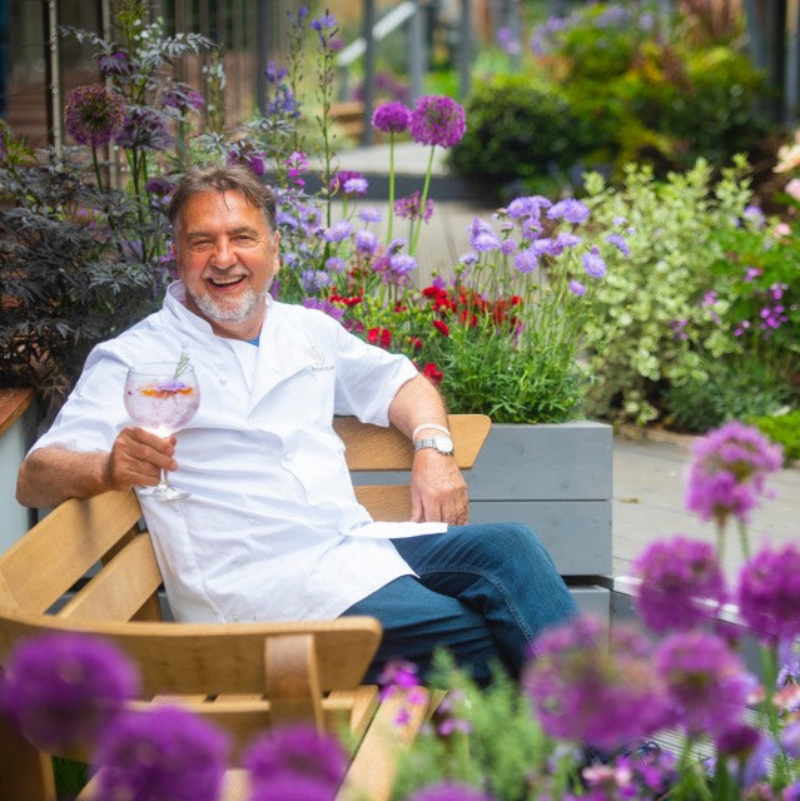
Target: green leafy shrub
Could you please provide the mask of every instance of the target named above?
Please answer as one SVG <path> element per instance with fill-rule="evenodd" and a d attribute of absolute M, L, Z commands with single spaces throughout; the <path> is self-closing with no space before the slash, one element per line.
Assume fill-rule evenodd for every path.
<path fill-rule="evenodd" d="M 724 257 L 716 231 L 750 224 L 744 212 L 751 196 L 744 160 L 739 159 L 734 167 L 724 170 L 720 182 L 712 184 L 712 169 L 702 160 L 688 173 L 671 173 L 666 181 L 657 181 L 651 167 L 631 165 L 626 170 L 624 185 L 619 189 L 609 188 L 599 173 L 586 176 L 587 202 L 593 209 L 593 218 L 599 225 L 625 220 L 630 256 L 609 273 L 592 297 L 593 313 L 586 330 L 588 356 L 595 383 L 590 394 L 590 409 L 599 416 L 634 420 L 641 425 L 657 418 L 664 412 L 662 396 L 668 386 L 707 378 L 703 365 L 709 360 L 741 349 L 727 318 L 728 302 L 714 293 L 709 278 L 710 266 Z"/>
<path fill-rule="evenodd" d="M 668 387 L 665 393 L 668 420 L 672 426 L 689 432 L 704 433 L 728 421 L 774 414 L 798 398 L 780 371 L 768 364 L 753 358 L 730 358 L 719 361 L 711 361 L 703 366 L 706 378 L 691 377 L 681 384 L 674 384 Z"/>
<path fill-rule="evenodd" d="M 581 123 L 572 112 L 568 100 L 559 93 L 534 85 L 527 75 L 498 75 L 479 83 L 465 106 L 468 122 L 466 134 L 450 155 L 452 165 L 461 173 L 486 184 L 504 184 L 519 178 L 529 178 L 539 174 L 563 170 L 573 163 L 581 136 Z"/>
<path fill-rule="evenodd" d="M 800 459 L 800 410 L 796 409 L 785 414 L 777 415 L 752 417 L 747 420 L 750 424 L 757 426 L 763 434 L 773 441 L 782 445 L 784 449 L 784 455 L 786 459 Z"/>

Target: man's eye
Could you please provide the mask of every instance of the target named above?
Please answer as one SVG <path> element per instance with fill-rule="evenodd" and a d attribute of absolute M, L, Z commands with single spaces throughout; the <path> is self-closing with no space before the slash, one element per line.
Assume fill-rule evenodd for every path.
<path fill-rule="evenodd" d="M 235 241 L 241 242 L 245 242 L 245 243 L 254 241 L 254 236 L 247 234 L 240 234 L 234 237 Z"/>
<path fill-rule="evenodd" d="M 190 242 L 190 248 L 194 250 L 199 250 L 206 249 L 212 246 L 214 244 L 209 240 L 194 240 Z"/>

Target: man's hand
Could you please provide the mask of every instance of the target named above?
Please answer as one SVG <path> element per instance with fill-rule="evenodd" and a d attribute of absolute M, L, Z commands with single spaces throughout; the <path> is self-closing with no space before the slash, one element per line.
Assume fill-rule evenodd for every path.
<path fill-rule="evenodd" d="M 412 522 L 426 522 L 439 521 L 455 525 L 467 524 L 468 517 L 468 506 L 467 485 L 453 457 L 444 455 L 431 448 L 423 448 L 414 454 L 411 477 Z"/>
<path fill-rule="evenodd" d="M 127 427 L 118 434 L 108 458 L 105 474 L 105 479 L 110 488 L 124 491 L 136 486 L 156 486 L 159 482 L 161 468 L 170 471 L 177 469 L 178 465 L 174 458 L 176 437 L 163 438 L 139 428 Z"/>

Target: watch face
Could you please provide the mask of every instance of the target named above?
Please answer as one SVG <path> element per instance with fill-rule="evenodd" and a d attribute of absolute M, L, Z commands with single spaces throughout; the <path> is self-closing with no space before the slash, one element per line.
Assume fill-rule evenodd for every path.
<path fill-rule="evenodd" d="M 452 453 L 454 449 L 454 444 L 451 438 L 444 436 L 436 436 L 434 439 L 437 450 L 442 453 Z"/>

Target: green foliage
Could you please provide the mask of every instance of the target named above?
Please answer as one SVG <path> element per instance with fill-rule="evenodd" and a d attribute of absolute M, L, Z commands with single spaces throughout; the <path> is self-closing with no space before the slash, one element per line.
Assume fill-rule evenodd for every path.
<path fill-rule="evenodd" d="M 466 134 L 450 155 L 452 166 L 461 173 L 488 184 L 503 184 L 518 178 L 529 178 L 544 173 L 563 170 L 573 163 L 580 136 L 581 121 L 572 113 L 569 102 L 558 92 L 535 84 L 528 75 L 498 75 L 479 82 L 465 106 L 468 122 Z"/>
<path fill-rule="evenodd" d="M 756 102 L 764 90 L 764 78 L 744 51 L 736 49 L 735 40 L 717 41 L 684 35 L 689 18 L 677 17 L 668 28 L 653 26 L 658 13 L 652 3 L 594 3 L 577 6 L 566 18 L 553 18 L 534 28 L 531 40 L 535 54 L 524 59 L 521 74 L 481 76 L 468 102 L 471 129 L 453 155 L 452 165 L 462 174 L 485 181 L 520 181 L 537 189 L 542 180 L 557 170 L 562 186 L 570 178 L 575 185 L 581 168 L 609 170 L 615 180 L 621 179 L 627 162 L 650 164 L 661 177 L 669 170 L 688 169 L 701 157 L 722 164 L 737 153 L 754 149 L 768 128 Z"/>
<path fill-rule="evenodd" d="M 691 377 L 681 384 L 672 384 L 665 390 L 665 398 L 670 424 L 685 431 L 704 433 L 728 421 L 774 414 L 797 399 L 783 372 L 757 358 L 732 355 L 720 361 L 713 360 L 701 366 L 705 373 L 705 378 Z"/>
<path fill-rule="evenodd" d="M 800 409 L 796 409 L 785 414 L 778 415 L 758 416 L 750 417 L 747 422 L 758 427 L 763 434 L 773 441 L 783 446 L 785 459 L 793 460 L 800 459 Z"/>
<path fill-rule="evenodd" d="M 649 167 L 629 166 L 622 189 L 609 188 L 598 174 L 587 176 L 588 204 L 592 206 L 594 220 L 601 225 L 621 218 L 627 222 L 630 257 L 616 266 L 593 295 L 593 314 L 586 331 L 590 371 L 595 379 L 589 402 L 595 414 L 645 423 L 660 416 L 660 396 L 665 386 L 705 379 L 703 354 L 715 358 L 741 349 L 726 318 L 728 302 L 709 294 L 709 268 L 725 256 L 716 232 L 749 224 L 744 211 L 751 197 L 744 164 L 740 159 L 734 167 L 725 170 L 720 181 L 712 185 L 712 170 L 703 160 L 687 173 L 671 173 L 666 181 L 658 182 Z"/>

